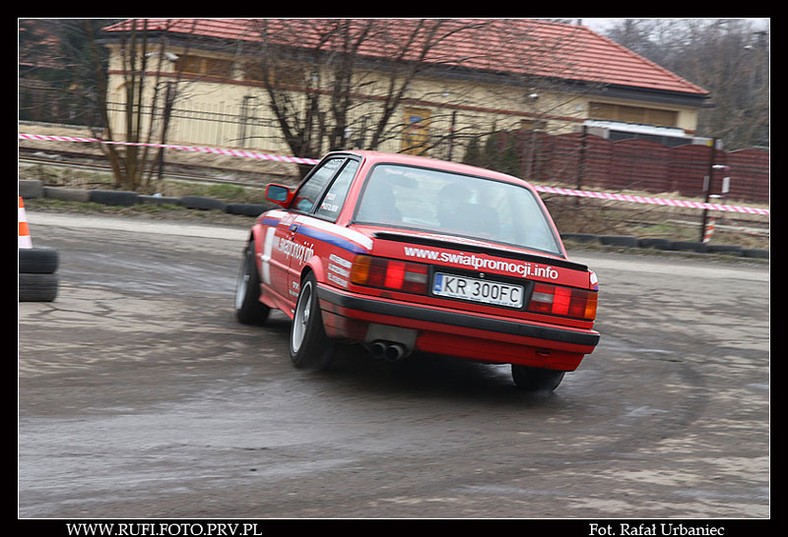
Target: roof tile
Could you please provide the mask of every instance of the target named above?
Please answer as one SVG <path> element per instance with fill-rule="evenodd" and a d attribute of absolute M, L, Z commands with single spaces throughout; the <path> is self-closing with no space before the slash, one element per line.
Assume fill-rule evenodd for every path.
<path fill-rule="evenodd" d="M 373 19 L 388 24 L 378 25 L 358 53 L 374 58 L 391 58 L 400 51 L 404 39 L 425 40 L 430 29 L 440 26 L 443 39 L 422 59 L 412 54 L 403 60 L 419 60 L 449 66 L 519 75 L 533 75 L 577 81 L 706 96 L 709 92 L 586 27 L 535 19 Z M 321 30 L 337 22 L 333 19 L 148 19 L 130 19 L 107 28 L 108 32 L 127 31 L 136 23 L 139 29 L 145 21 L 150 30 L 234 40 L 260 41 L 263 30 L 278 43 L 304 48 L 342 46 L 338 39 L 320 45 Z M 368 19 L 354 19 L 354 31 L 361 31 Z"/>

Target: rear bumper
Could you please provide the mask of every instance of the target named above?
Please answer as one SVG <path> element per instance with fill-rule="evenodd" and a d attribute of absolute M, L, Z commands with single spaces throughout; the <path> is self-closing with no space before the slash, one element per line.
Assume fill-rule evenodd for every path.
<path fill-rule="evenodd" d="M 329 287 L 320 286 L 318 292 L 328 332 L 333 335 L 363 342 L 368 324 L 381 324 L 413 329 L 419 332 L 416 344 L 418 350 L 448 354 L 463 357 L 503 363 L 515 363 L 566 370 L 574 370 L 584 355 L 592 352 L 601 338 L 597 331 L 570 329 L 473 315 L 387 301 L 376 298 L 348 294 Z"/>

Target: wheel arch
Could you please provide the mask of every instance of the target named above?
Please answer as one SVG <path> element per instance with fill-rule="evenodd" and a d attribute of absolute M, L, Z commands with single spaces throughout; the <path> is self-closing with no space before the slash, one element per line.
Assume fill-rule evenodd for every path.
<path fill-rule="evenodd" d="M 266 229 L 259 221 L 250 229 L 246 242 L 247 245 L 253 242 L 255 251 L 255 267 L 260 275 L 262 272 L 262 261 L 261 254 L 263 253 Z"/>
<path fill-rule="evenodd" d="M 300 271 L 300 281 L 303 282 L 309 272 L 314 273 L 317 284 L 326 284 L 326 276 L 324 264 L 321 258 L 317 255 L 314 255 L 304 263 Z"/>
<path fill-rule="evenodd" d="M 265 233 L 265 228 L 258 222 L 252 226 L 249 232 L 247 243 L 253 241 L 254 241 L 256 249 L 259 251 L 261 251 Z"/>

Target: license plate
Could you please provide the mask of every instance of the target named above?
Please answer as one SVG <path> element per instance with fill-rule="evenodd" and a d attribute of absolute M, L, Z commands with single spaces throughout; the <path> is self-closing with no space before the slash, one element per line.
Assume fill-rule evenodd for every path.
<path fill-rule="evenodd" d="M 513 308 L 521 308 L 523 304 L 524 292 L 524 286 L 517 285 L 437 272 L 434 277 L 433 286 L 433 295 L 452 298 L 492 305 L 503 306 Z"/>

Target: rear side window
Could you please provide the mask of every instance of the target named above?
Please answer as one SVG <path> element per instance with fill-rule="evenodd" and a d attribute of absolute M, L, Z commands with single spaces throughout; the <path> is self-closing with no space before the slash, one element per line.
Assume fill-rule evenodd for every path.
<path fill-rule="evenodd" d="M 311 212 L 329 181 L 333 178 L 346 158 L 334 158 L 324 161 L 309 177 L 300 187 L 293 202 L 292 207 L 299 211 L 306 212 Z"/>
<path fill-rule="evenodd" d="M 357 161 L 349 159 L 326 193 L 322 200 L 316 215 L 331 221 L 335 221 L 344 204 L 345 199 L 351 184 L 359 165 Z"/>

